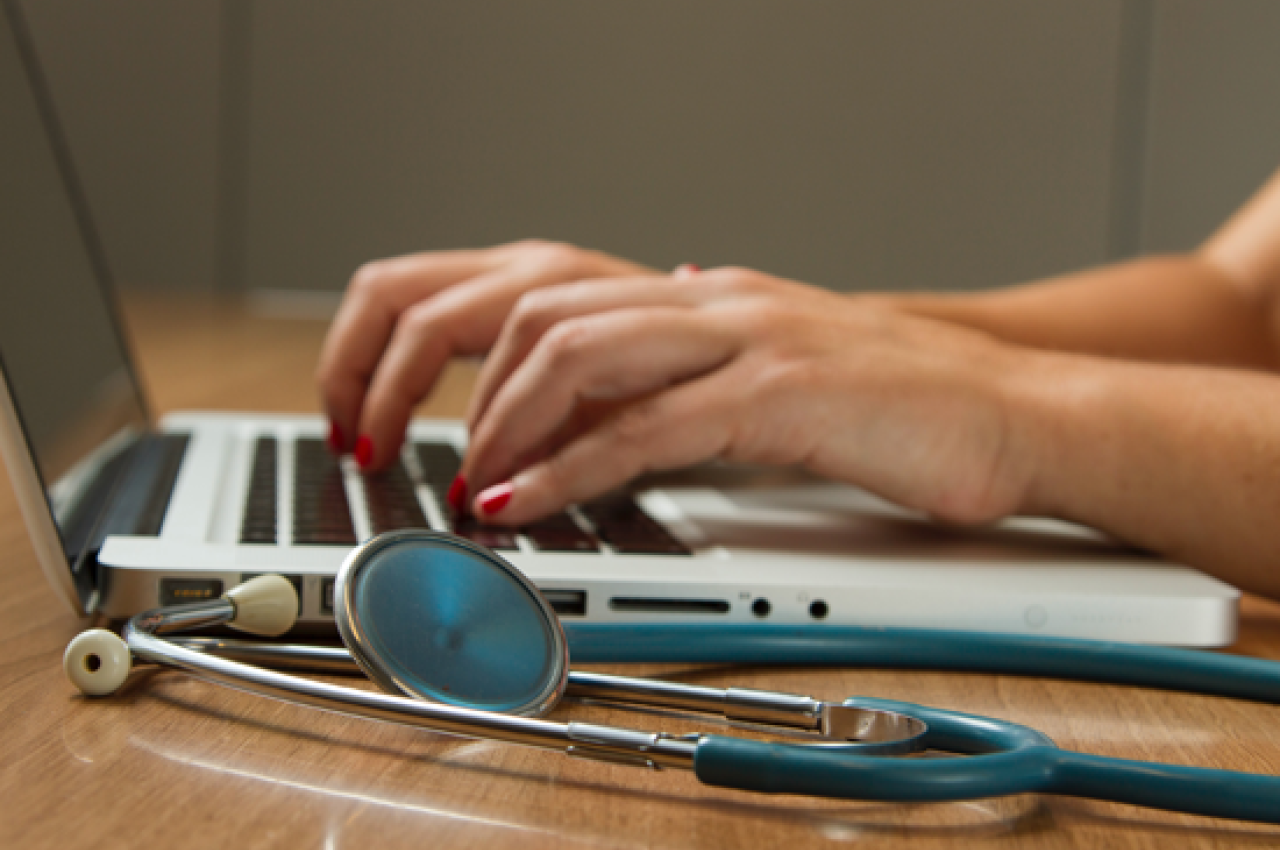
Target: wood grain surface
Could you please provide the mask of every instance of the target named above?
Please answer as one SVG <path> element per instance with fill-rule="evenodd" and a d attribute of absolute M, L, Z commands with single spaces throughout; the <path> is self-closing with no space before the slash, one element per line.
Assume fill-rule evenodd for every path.
<path fill-rule="evenodd" d="M 640 846 L 755 847 L 834 845 L 1092 847 L 1280 846 L 1280 828 L 1172 814 L 1089 801 L 1029 795 L 961 804 L 890 805 L 754 795 L 701 786 L 691 774 L 594 763 L 512 746 L 460 739 L 302 708 L 234 691 L 172 672 L 139 671 L 121 695 L 85 700 L 63 678 L 59 661 L 66 643 L 82 627 L 42 580 L 6 479 L 0 493 L 0 786 L 0 845 L 7 847 L 316 847 L 320 848 Z M 1280 708 L 1226 699 L 1032 678 L 828 668 L 599 665 L 592 668 L 716 685 L 767 688 L 835 699 L 858 693 L 900 699 L 1008 719 L 1041 729 L 1062 746 L 1106 755 L 1280 773 Z M 321 321 L 256 317 L 234 305 L 133 298 L 126 305 L 135 345 L 155 409 L 317 410 L 312 372 L 325 327 Z M 1280 605 L 1249 598 L 1235 652 L 1280 659 Z M 700 727 L 685 720 L 630 714 L 579 704 L 557 708 L 556 716 L 679 732 Z M 475 369 L 465 364 L 453 368 L 423 413 L 459 416 Z"/>

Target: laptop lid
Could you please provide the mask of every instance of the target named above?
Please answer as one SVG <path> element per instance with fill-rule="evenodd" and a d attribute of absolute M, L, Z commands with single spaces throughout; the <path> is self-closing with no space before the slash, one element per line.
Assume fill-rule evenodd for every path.
<path fill-rule="evenodd" d="M 22 13 L 15 0 L 0 0 L 0 185 L 0 366 L 3 372 L 0 403 L 0 445 L 41 564 L 51 584 L 78 614 L 92 610 L 96 578 L 92 555 L 93 530 L 113 484 L 104 471 L 148 425 L 147 410 L 117 317 L 108 270 Z"/>

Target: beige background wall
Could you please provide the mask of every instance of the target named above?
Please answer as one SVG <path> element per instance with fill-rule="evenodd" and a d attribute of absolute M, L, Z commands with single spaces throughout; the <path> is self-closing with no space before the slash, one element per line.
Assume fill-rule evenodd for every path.
<path fill-rule="evenodd" d="M 109 4 L 45 0 L 26 4 L 113 263 L 126 285 L 196 289 L 339 288 L 362 258 L 423 248 L 482 244 L 530 235 L 578 241 L 664 266 L 683 261 L 744 263 L 838 288 L 969 288 L 1006 283 L 1149 249 L 1190 247 L 1280 162 L 1280 4 L 1265 0 L 964 0 L 477 0 L 114 0 Z"/>

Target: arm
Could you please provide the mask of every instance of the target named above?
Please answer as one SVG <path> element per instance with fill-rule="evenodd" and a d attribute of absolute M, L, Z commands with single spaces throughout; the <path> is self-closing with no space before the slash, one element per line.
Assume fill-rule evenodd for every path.
<path fill-rule="evenodd" d="M 1273 519 L 1280 515 L 1280 389 L 1274 378 L 1244 371 L 1166 366 L 1046 353 L 1029 358 L 1009 415 L 1035 449 L 1033 479 L 1019 512 L 1057 516 L 1098 527 L 1171 558 L 1203 568 L 1243 588 L 1280 599 L 1280 538 Z M 1135 360 L 1193 363 L 1275 371 L 1280 369 L 1280 176 L 1280 171 L 1194 254 L 1138 260 L 1003 291 L 967 296 L 908 296 L 892 300 L 908 312 L 969 326 L 1010 342 L 1060 352 L 1096 354 Z"/>
<path fill-rule="evenodd" d="M 1245 371 L 1121 362 L 1083 356 L 1048 353 L 1032 355 L 1023 365 L 1009 414 L 1029 449 L 1026 463 L 1034 470 L 1018 513 L 1055 516 L 1087 524 L 1183 563 L 1196 566 L 1246 590 L 1280 598 L 1280 539 L 1276 518 L 1280 516 L 1280 383 L 1272 376 Z"/>
<path fill-rule="evenodd" d="M 1280 382 L 1255 370 L 1277 366 L 1276 294 L 1280 287 L 1280 176 L 1193 256 L 1138 261 L 991 295 L 839 298 L 738 270 L 709 271 L 696 286 L 652 279 L 607 287 L 550 290 L 518 306 L 483 375 L 465 474 L 480 492 L 473 507 L 490 521 L 518 523 L 610 488 L 646 469 L 668 468 L 715 456 L 769 463 L 797 463 L 954 522 L 983 522 L 1011 514 L 1048 515 L 1083 522 L 1249 589 L 1280 599 Z M 565 427 L 578 398 L 637 398 L 617 416 L 584 431 Z M 881 310 L 885 300 L 907 310 Z"/>
<path fill-rule="evenodd" d="M 1276 302 L 1280 283 L 1280 176 L 1279 172 L 1197 252 L 1187 255 L 1146 258 L 1007 289 L 970 295 L 923 295 L 885 296 L 884 300 L 911 313 L 980 329 L 1007 341 L 1038 348 L 1154 361 L 1202 363 L 1274 370 L 1280 367 L 1280 308 Z"/>

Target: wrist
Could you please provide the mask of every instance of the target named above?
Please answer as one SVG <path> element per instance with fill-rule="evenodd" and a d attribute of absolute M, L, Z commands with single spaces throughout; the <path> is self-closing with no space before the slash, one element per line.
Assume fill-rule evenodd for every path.
<path fill-rule="evenodd" d="M 1108 364 L 1090 357 L 1022 349 L 1015 365 L 1003 383 L 1013 462 L 1019 465 L 1024 482 L 1023 495 L 1015 513 L 1024 515 L 1045 516 L 1088 522 L 1079 506 L 1090 481 L 1101 481 L 1109 476 L 1111 447 L 1106 409 L 1111 381 Z"/>

